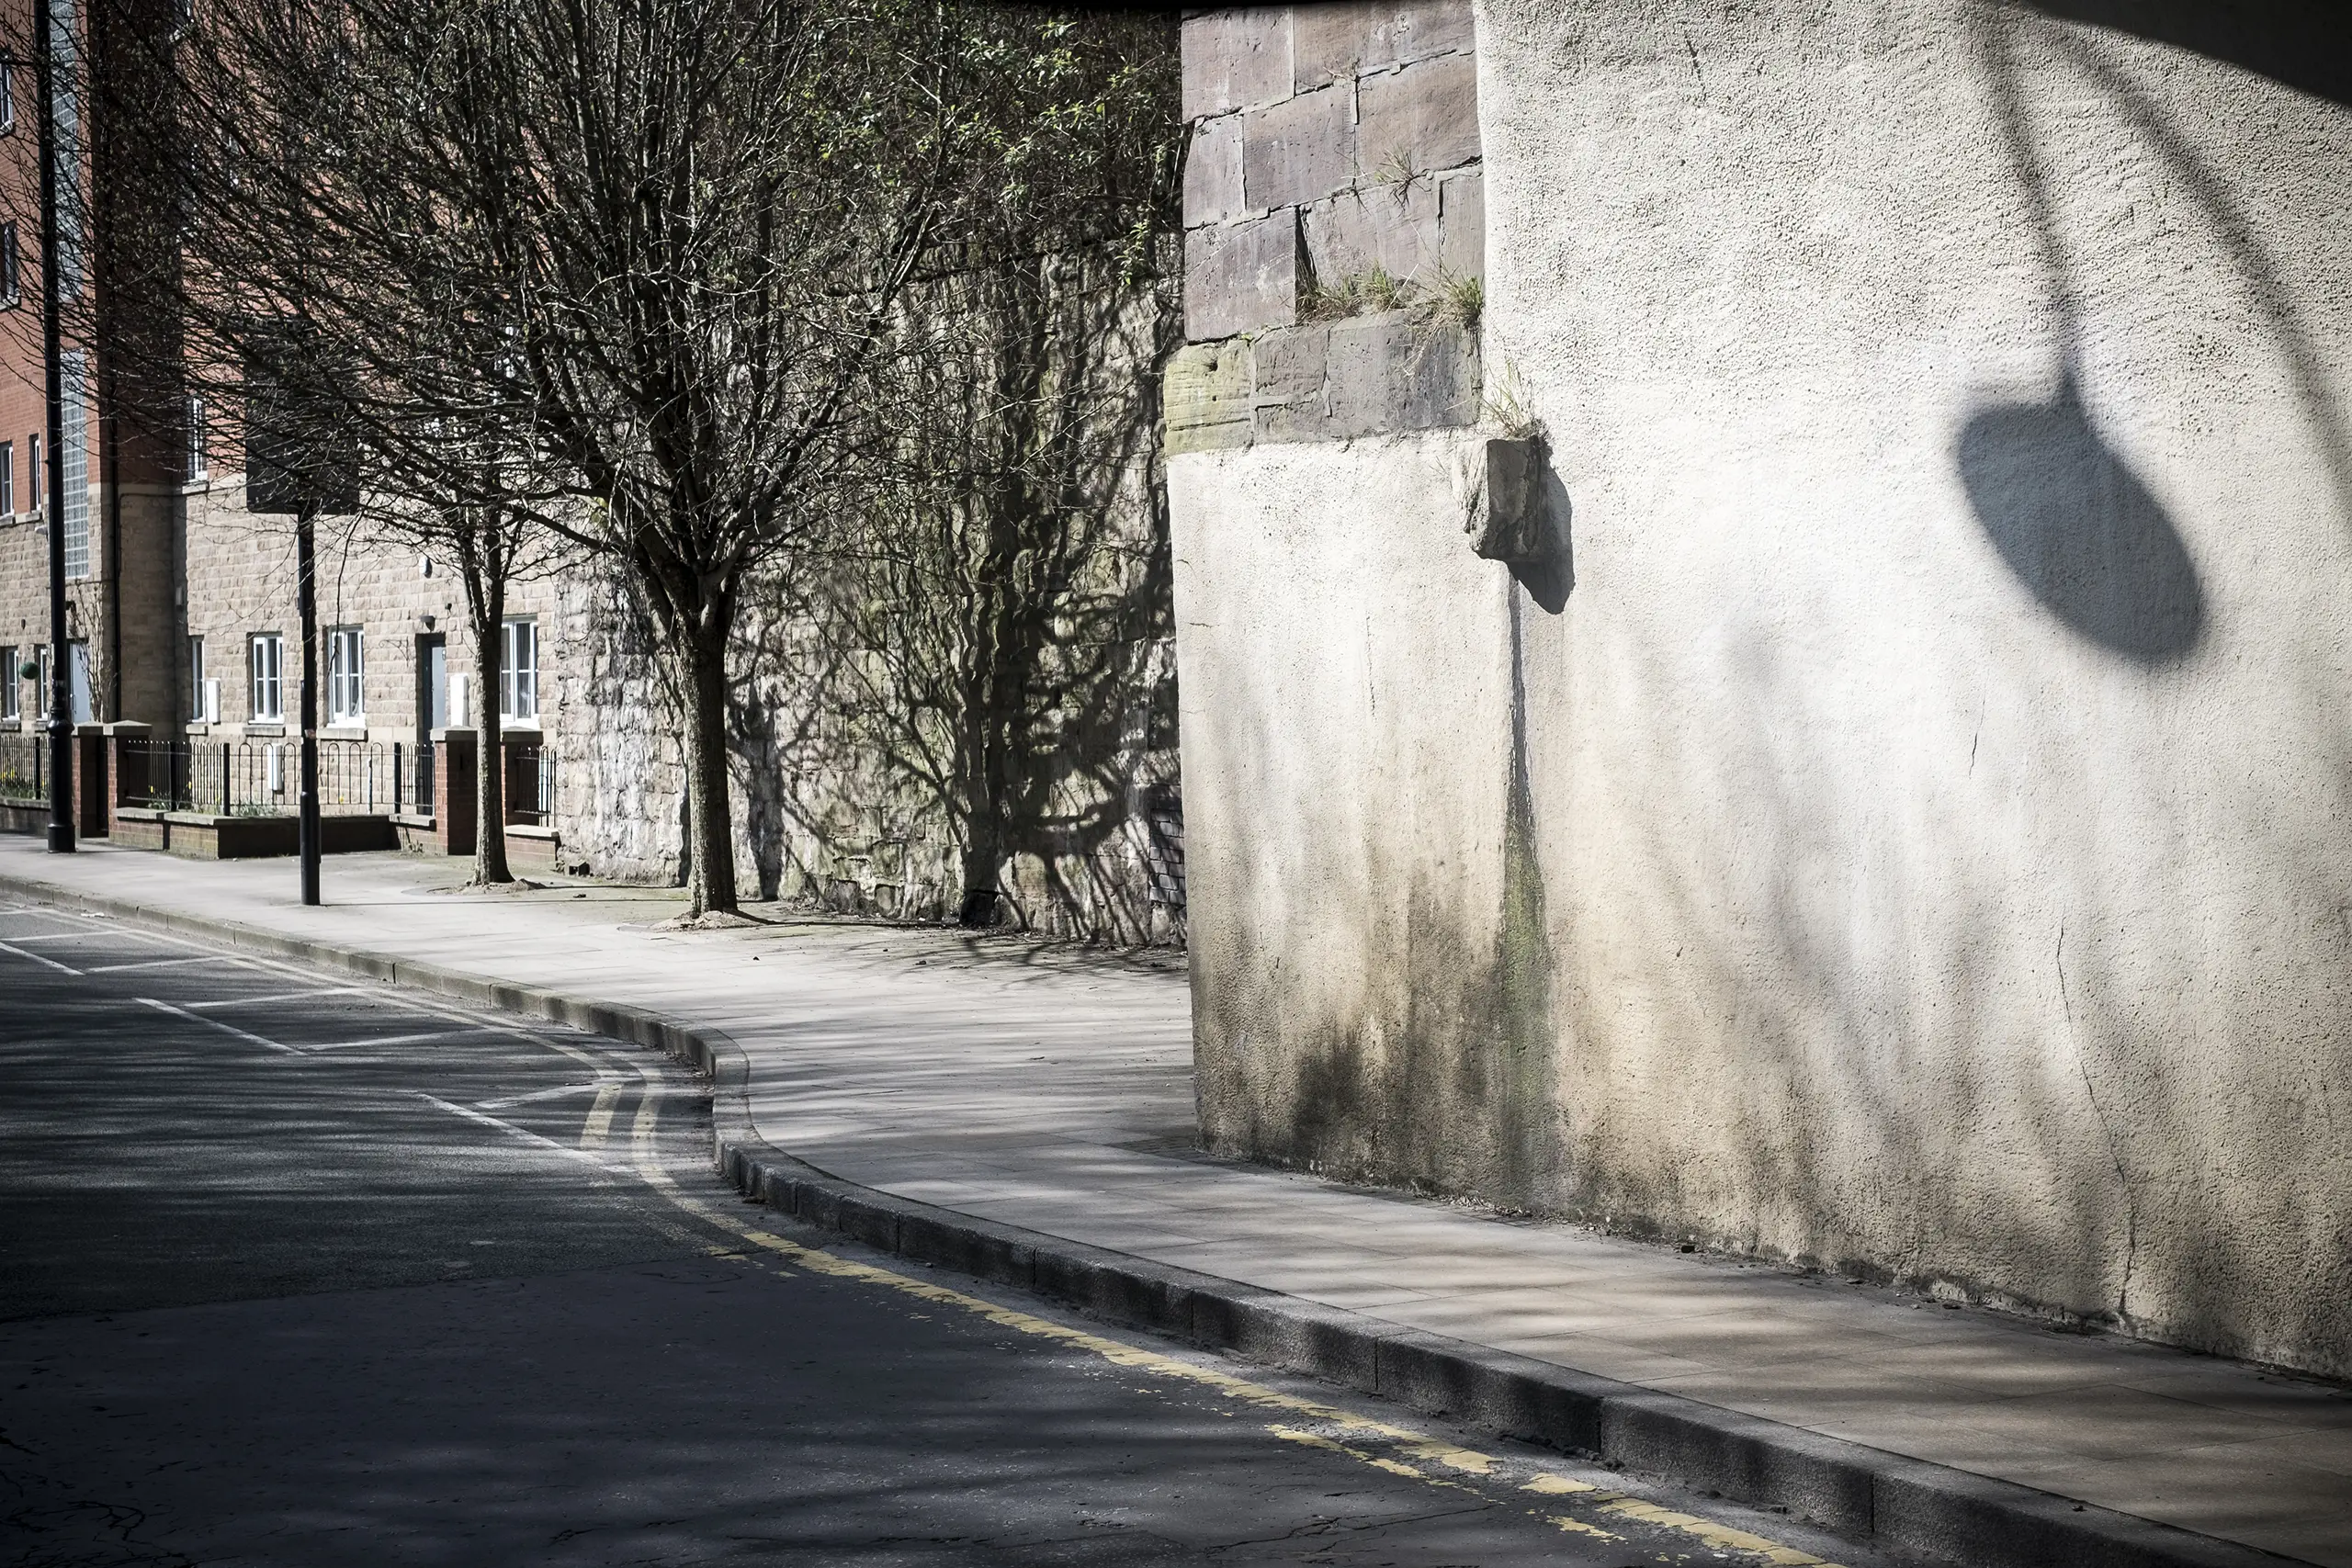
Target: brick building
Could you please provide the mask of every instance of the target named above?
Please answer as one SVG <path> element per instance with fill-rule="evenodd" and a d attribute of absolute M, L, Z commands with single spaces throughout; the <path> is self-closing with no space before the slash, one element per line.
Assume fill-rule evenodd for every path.
<path fill-rule="evenodd" d="M 37 98 L 30 67 L 0 63 L 0 807 L 18 828 L 39 818 L 47 705 L 49 660 L 47 465 L 62 469 L 68 628 L 77 752 L 93 778 L 114 758 L 113 814 L 85 786 L 82 829 L 166 839 L 172 818 L 269 818 L 292 808 L 301 662 L 291 519 L 246 510 L 240 441 L 198 392 L 170 400 L 126 395 L 133 347 L 149 355 L 177 331 L 115 277 L 152 273 L 124 264 L 143 226 L 109 222 L 121 160 L 154 152 L 109 135 L 103 103 L 84 101 L 62 73 L 56 113 L 61 164 L 79 185 L 61 202 L 61 273 L 67 330 L 62 441 L 47 451 L 40 307 Z M 446 759 L 433 757 L 433 733 L 481 712 L 464 673 L 473 656 L 461 626 L 462 591 L 417 553 L 361 537 L 326 519 L 319 525 L 319 706 L 328 811 L 379 819 L 377 837 L 428 838 Z M 554 771 L 539 743 L 558 651 L 550 637 L 556 586 L 516 584 L 503 637 L 509 675 L 494 696 L 511 727 L 510 816 L 544 861 L 553 858 Z M 58 0 L 61 42 L 95 51 L 109 47 L 88 14 Z M 107 12 L 107 27 L 148 26 L 137 11 Z M 153 25 L 177 26 L 175 10 L 158 6 Z M 220 835 L 178 822 L 210 850 Z M 18 37 L 28 25 L 21 10 L 6 25 Z M 246 839 L 275 847 L 280 831 Z"/>
<path fill-rule="evenodd" d="M 141 422 L 119 417 L 107 405 L 115 319 L 102 261 L 83 215 L 96 204 L 69 200 L 61 228 L 61 279 L 69 312 L 96 321 L 97 330 L 68 344 L 63 364 L 64 409 L 60 449 L 48 451 L 41 353 L 36 85 L 28 65 L 0 62 L 0 735 L 29 736 L 46 713 L 47 685 L 20 674 L 26 663 L 45 669 L 50 637 L 47 579 L 49 464 L 58 464 L 64 482 L 63 531 L 74 708 L 76 722 L 167 721 L 173 702 L 169 667 L 177 476 L 169 435 L 159 438 Z M 62 85 L 57 106 L 60 164 L 94 192 L 93 128 L 75 91 Z M 66 3 L 56 7 L 57 26 L 75 29 L 77 10 Z M 12 6 L 7 29 L 20 38 L 28 26 L 25 11 Z"/>

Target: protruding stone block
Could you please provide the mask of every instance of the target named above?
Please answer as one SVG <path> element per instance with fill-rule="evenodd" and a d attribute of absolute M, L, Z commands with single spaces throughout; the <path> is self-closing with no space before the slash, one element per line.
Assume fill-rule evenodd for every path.
<path fill-rule="evenodd" d="M 1182 112 L 1188 121 L 1277 101 L 1293 93 L 1292 6 L 1277 6 L 1217 11 L 1187 18 L 1182 23 Z"/>
<path fill-rule="evenodd" d="M 1547 515 L 1544 491 L 1545 452 L 1541 437 L 1495 435 L 1471 441 L 1461 456 L 1455 490 L 1463 509 L 1463 525 L 1477 556 L 1513 564 L 1532 565 L 1549 559 L 1554 552 L 1554 533 Z"/>
<path fill-rule="evenodd" d="M 1428 59 L 1393 73 L 1365 78 L 1358 87 L 1357 159 L 1365 180 L 1441 172 L 1478 160 L 1481 147 L 1475 60 L 1467 54 Z"/>
<path fill-rule="evenodd" d="M 1243 198 L 1255 210 L 1311 202 L 1349 187 L 1356 181 L 1355 132 L 1352 104 L 1347 91 L 1337 85 L 1305 94 L 1242 117 Z"/>
<path fill-rule="evenodd" d="M 1266 219 L 1192 229 L 1186 233 L 1184 298 L 1187 338 L 1196 343 L 1291 323 L 1296 319 L 1300 264 L 1297 219 L 1295 210 L 1284 209 Z"/>
<path fill-rule="evenodd" d="M 1471 0 L 1413 0 L 1402 5 L 1302 5 L 1295 10 L 1292 37 L 1295 85 L 1302 91 L 1353 75 L 1380 71 L 1432 55 L 1473 50 L 1476 37 Z"/>

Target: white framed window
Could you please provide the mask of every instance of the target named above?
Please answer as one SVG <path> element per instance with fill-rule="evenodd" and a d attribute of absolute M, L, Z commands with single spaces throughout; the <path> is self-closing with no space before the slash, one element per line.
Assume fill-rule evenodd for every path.
<path fill-rule="evenodd" d="M 0 57 L 0 133 L 13 130 L 16 122 L 14 62 Z"/>
<path fill-rule="evenodd" d="M 18 649 L 15 646 L 0 646 L 0 668 L 5 668 L 6 682 L 0 684 L 0 720 L 14 720 L 21 717 L 20 696 L 21 677 Z"/>
<path fill-rule="evenodd" d="M 192 483 L 209 479 L 209 422 L 206 400 L 200 396 L 190 396 L 187 400 L 186 422 L 186 479 Z"/>
<path fill-rule="evenodd" d="M 206 682 L 205 638 L 200 636 L 192 636 L 187 638 L 190 703 L 188 716 L 190 722 L 205 722 L 208 718 L 205 693 Z"/>
<path fill-rule="evenodd" d="M 364 633 L 358 626 L 330 627 L 328 635 L 328 723 L 335 725 L 351 725 L 364 722 Z"/>
<path fill-rule="evenodd" d="M 62 482 L 62 520 L 64 540 L 64 569 L 68 578 L 86 578 L 91 570 L 86 450 L 86 359 L 83 353 L 69 351 L 61 355 L 61 446 L 53 457 L 62 465 L 60 477 Z"/>
<path fill-rule="evenodd" d="M 270 633 L 255 635 L 250 642 L 251 701 L 250 717 L 258 722 L 283 722 L 283 635 Z"/>
<path fill-rule="evenodd" d="M 12 307 L 20 302 L 21 255 L 18 227 L 15 221 L 0 222 L 0 308 Z"/>
<path fill-rule="evenodd" d="M 36 655 L 36 712 L 40 720 L 46 723 L 52 715 L 52 674 L 53 663 L 51 646 L 45 643 L 38 646 Z"/>
<path fill-rule="evenodd" d="M 510 721 L 536 721 L 538 716 L 537 694 L 538 653 L 536 621 L 529 618 L 514 618 L 503 622 L 501 669 L 500 710 L 502 718 Z"/>
<path fill-rule="evenodd" d="M 0 517 L 14 513 L 16 509 L 14 462 L 15 451 L 13 442 L 0 442 Z"/>
<path fill-rule="evenodd" d="M 40 513 L 46 504 L 42 483 L 42 437 L 35 433 L 27 439 L 26 498 L 28 502 L 28 512 Z"/>

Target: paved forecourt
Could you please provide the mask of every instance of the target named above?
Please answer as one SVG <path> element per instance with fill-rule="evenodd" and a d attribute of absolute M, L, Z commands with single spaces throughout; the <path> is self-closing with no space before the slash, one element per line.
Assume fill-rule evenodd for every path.
<path fill-rule="evenodd" d="M 729 1034 L 750 1057 L 750 1112 L 766 1141 L 842 1179 L 961 1213 L 1253 1285 L 2317 1562 L 2352 1565 L 2352 1401 L 2341 1388 L 2105 1336 L 2064 1334 L 1975 1308 L 1952 1310 L 1880 1290 L 1611 1238 L 1577 1226 L 1528 1224 L 1202 1158 L 1193 1152 L 1187 992 L 1180 958 L 1089 953 L 1023 940 L 784 918 L 753 930 L 687 933 L 651 929 L 678 906 L 666 890 L 573 886 L 498 895 L 435 890 L 463 869 L 395 856 L 339 858 L 327 867 L 327 908 L 300 908 L 290 865 L 198 863 L 95 846 L 74 858 L 48 857 L 31 841 L 0 840 L 0 874 L 636 1007 Z"/>

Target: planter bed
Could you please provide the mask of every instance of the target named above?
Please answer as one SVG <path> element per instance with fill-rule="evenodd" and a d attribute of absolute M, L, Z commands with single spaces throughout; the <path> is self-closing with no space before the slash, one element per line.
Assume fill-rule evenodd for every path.
<path fill-rule="evenodd" d="M 235 859 L 296 854 L 299 847 L 299 822 L 292 815 L 235 817 L 124 807 L 117 809 L 112 840 L 119 846 L 163 851 L 191 859 Z M 332 853 L 396 849 L 400 845 L 390 815 L 338 816 L 322 818 L 322 852 Z"/>

